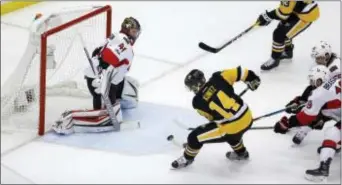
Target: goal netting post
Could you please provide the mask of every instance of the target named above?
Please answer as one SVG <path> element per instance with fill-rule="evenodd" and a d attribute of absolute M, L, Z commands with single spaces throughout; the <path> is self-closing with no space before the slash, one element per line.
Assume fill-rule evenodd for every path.
<path fill-rule="evenodd" d="M 46 127 L 51 126 L 64 110 L 91 108 L 92 101 L 84 76 L 84 71 L 89 65 L 80 40 L 80 34 L 83 39 L 87 48 L 91 51 L 105 42 L 105 39 L 111 35 L 112 9 L 108 4 L 107 6 L 93 6 L 66 8 L 56 13 L 52 13 L 48 15 L 37 14 L 30 27 L 29 40 L 26 49 L 19 62 L 13 64 L 18 64 L 11 74 L 2 85 L 1 98 L 1 125 L 2 131 L 38 131 L 38 135 L 42 135 L 46 132 Z M 12 61 L 2 61 L 4 63 L 9 66 Z"/>

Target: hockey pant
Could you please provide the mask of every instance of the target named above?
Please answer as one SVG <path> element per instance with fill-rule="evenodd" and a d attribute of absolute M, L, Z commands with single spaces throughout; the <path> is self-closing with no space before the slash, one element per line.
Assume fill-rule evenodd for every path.
<path fill-rule="evenodd" d="M 292 39 L 308 28 L 311 24 L 313 22 L 306 22 L 301 20 L 295 15 L 290 15 L 290 17 L 286 20 L 280 21 L 276 29 L 274 30 L 273 34 L 272 55 L 272 59 L 276 59 L 280 58 L 281 55 L 284 50 L 288 47 L 292 47 Z"/>
<path fill-rule="evenodd" d="M 184 156 L 187 160 L 191 160 L 195 158 L 201 148 L 202 148 L 203 144 L 210 143 L 218 143 L 227 142 L 231 146 L 234 151 L 238 153 L 242 153 L 246 151 L 246 149 L 244 146 L 242 138 L 244 133 L 252 126 L 252 116 L 251 112 L 247 107 L 246 111 L 237 118 L 229 120 L 219 124 L 216 122 L 212 122 L 202 125 L 198 127 L 189 134 L 187 140 L 187 145 L 184 151 Z"/>

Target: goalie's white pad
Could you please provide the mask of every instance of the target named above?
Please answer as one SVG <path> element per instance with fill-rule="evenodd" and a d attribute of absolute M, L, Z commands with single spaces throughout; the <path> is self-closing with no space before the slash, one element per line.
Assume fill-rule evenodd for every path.
<path fill-rule="evenodd" d="M 122 98 L 120 103 L 121 103 L 122 108 L 125 109 L 135 108 L 137 106 L 139 99 L 138 93 L 139 83 L 137 80 L 129 76 L 126 76 L 125 79 L 121 97 Z"/>
<path fill-rule="evenodd" d="M 114 130 L 113 124 L 111 122 L 108 114 L 105 108 L 98 110 L 82 110 L 68 111 L 64 112 L 61 116 L 52 127 L 55 132 L 59 134 L 71 134 L 75 132 L 103 132 L 110 131 Z M 115 113 L 117 119 L 120 124 L 122 123 L 122 114 L 120 106 L 120 102 L 113 105 L 113 109 Z"/>

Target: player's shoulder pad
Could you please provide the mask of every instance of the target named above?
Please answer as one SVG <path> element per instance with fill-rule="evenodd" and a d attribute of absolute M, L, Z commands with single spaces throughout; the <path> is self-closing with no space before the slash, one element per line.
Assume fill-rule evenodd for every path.
<path fill-rule="evenodd" d="M 341 73 L 337 74 L 333 76 L 326 82 L 320 87 L 318 88 L 322 88 L 321 87 L 326 90 L 329 90 L 335 83 L 338 79 L 341 79 Z"/>
<path fill-rule="evenodd" d="M 192 100 L 192 104 L 193 108 L 198 109 L 199 105 L 200 94 L 199 96 L 199 94 L 201 93 L 197 93 L 193 98 Z"/>

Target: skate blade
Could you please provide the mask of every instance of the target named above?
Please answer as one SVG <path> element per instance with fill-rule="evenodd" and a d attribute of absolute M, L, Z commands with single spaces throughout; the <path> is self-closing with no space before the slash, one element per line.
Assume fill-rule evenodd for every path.
<path fill-rule="evenodd" d="M 326 184 L 327 180 L 327 177 L 323 176 L 315 176 L 307 174 L 305 174 L 305 179 L 309 180 L 310 181 L 318 183 L 319 182 L 320 183 L 321 182 L 325 182 Z"/>

